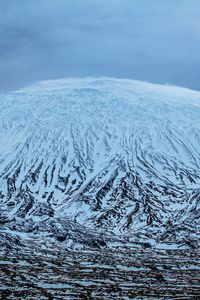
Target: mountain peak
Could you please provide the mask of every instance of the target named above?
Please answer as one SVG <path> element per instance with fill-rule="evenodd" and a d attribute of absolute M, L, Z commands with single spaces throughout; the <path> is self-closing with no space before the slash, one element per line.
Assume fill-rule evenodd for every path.
<path fill-rule="evenodd" d="M 166 247 L 166 244 L 187 247 L 187 239 L 195 248 L 200 241 L 195 228 L 199 226 L 195 218 L 199 210 L 198 206 L 200 175 L 199 169 L 200 161 L 200 126 L 198 121 L 200 116 L 200 93 L 177 87 L 165 86 L 130 80 L 107 78 L 66 79 L 40 82 L 31 87 L 2 96 L 0 104 L 0 137 L 2 141 L 0 155 L 0 197 L 2 228 L 9 231 L 36 232 L 42 236 L 64 236 L 71 230 L 70 239 L 77 243 L 87 243 L 80 235 L 88 228 L 100 234 L 109 233 L 120 240 L 126 236 L 134 243 L 148 242 L 155 247 Z M 80 232 L 79 239 L 76 232 Z"/>

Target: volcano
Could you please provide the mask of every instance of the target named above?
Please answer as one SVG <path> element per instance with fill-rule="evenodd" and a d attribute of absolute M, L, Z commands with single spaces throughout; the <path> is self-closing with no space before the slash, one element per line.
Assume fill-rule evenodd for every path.
<path fill-rule="evenodd" d="M 16 242 L 24 244 L 32 240 L 32 245 L 43 242 L 53 244 L 57 247 L 79 251 L 87 249 L 101 251 L 122 245 L 155 251 L 198 249 L 200 240 L 200 92 L 172 86 L 156 85 L 138 81 L 107 78 L 68 79 L 44 81 L 18 91 L 1 94 L 0 100 L 0 232 L 2 245 L 12 247 Z"/>

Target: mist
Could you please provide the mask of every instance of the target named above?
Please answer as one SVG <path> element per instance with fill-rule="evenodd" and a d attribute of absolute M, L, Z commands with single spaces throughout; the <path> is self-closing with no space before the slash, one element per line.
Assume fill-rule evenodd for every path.
<path fill-rule="evenodd" d="M 19 0 L 6 1 L 0 0 L 0 90 L 5 91 L 20 88 L 41 80 L 68 77 L 103 76 L 109 76 L 121 78 L 129 78 L 159 83 L 178 85 L 200 90 L 200 1 L 196 0 L 122 0 L 83 0 Z"/>

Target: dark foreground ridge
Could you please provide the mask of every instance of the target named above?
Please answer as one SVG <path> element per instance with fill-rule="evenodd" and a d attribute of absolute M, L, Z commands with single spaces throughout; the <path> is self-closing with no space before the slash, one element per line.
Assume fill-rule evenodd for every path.
<path fill-rule="evenodd" d="M 0 266 L 0 299 L 29 299 L 33 300 L 40 299 L 48 300 L 53 299 L 67 300 L 72 299 L 80 299 L 103 300 L 120 299 L 124 300 L 135 299 L 194 299 L 198 300 L 200 296 L 200 252 L 197 250 L 154 250 L 145 248 L 123 247 L 113 247 L 108 249 L 94 250 L 70 250 L 64 249 L 60 244 L 43 243 L 37 244 L 34 240 L 20 241 L 10 237 L 8 248 L 5 242 L 1 243 Z"/>

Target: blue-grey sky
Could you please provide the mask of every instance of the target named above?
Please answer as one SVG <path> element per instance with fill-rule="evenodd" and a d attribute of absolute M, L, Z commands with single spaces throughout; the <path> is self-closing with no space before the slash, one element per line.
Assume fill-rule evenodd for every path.
<path fill-rule="evenodd" d="M 200 90 L 200 0 L 0 0 L 0 90 L 10 90 L 22 87 L 44 79 L 87 76 L 107 76 L 138 79 L 153 82 L 181 85 Z"/>

